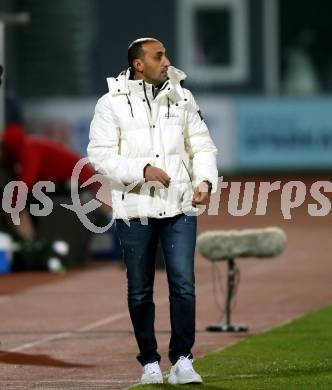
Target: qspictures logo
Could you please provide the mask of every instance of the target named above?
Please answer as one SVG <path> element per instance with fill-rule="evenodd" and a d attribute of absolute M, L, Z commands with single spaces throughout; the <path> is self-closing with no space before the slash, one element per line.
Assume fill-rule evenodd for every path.
<path fill-rule="evenodd" d="M 211 196 L 209 204 L 200 206 L 196 211 L 195 215 L 200 215 L 205 212 L 209 215 L 218 215 L 221 206 L 227 206 L 227 211 L 230 215 L 241 217 L 253 212 L 258 216 L 263 216 L 267 213 L 269 198 L 273 192 L 278 191 L 281 197 L 280 202 L 280 210 L 284 219 L 291 220 L 293 210 L 303 205 L 306 200 L 310 199 L 307 208 L 308 215 L 315 217 L 325 217 L 331 212 L 331 200 L 327 194 L 332 193 L 332 181 L 320 180 L 314 182 L 309 186 L 299 180 L 293 180 L 283 183 L 279 180 L 272 182 L 268 181 L 254 182 L 228 182 L 219 177 L 217 189 Z M 94 224 L 89 217 L 89 213 L 99 208 L 104 204 L 111 206 L 111 184 L 109 178 L 100 174 L 96 174 L 80 186 L 78 178 L 84 166 L 89 163 L 88 158 L 82 158 L 76 165 L 72 173 L 70 189 L 71 204 L 61 204 L 61 206 L 74 212 L 85 227 L 93 233 L 102 233 L 108 230 L 114 222 L 114 216 L 110 214 L 109 223 L 105 226 L 101 227 Z M 10 215 L 12 222 L 16 225 L 20 225 L 20 214 L 27 206 L 31 215 L 38 217 L 47 216 L 53 212 L 54 206 L 52 200 L 47 194 L 55 192 L 55 184 L 50 181 L 40 181 L 33 186 L 32 195 L 37 202 L 27 205 L 28 187 L 23 181 L 11 181 L 4 187 L 2 199 L 2 209 Z M 138 215 L 142 215 L 141 220 L 142 224 L 147 224 L 147 219 L 144 215 L 144 198 L 150 192 L 151 187 L 165 189 L 159 182 L 147 182 L 140 186 L 137 207 Z M 163 191 L 163 202 L 171 202 L 177 199 L 181 198 L 180 189 L 191 184 L 172 181 L 167 191 Z M 94 183 L 99 183 L 100 187 L 94 198 L 82 204 L 81 190 Z M 130 221 L 125 202 L 121 202 L 116 205 L 116 214 L 130 226 Z M 123 185 L 122 194 L 130 193 L 139 183 L 132 183 L 128 185 Z M 224 199 L 222 191 L 228 189 L 228 199 Z M 15 192 L 17 200 L 14 205 L 12 202 Z M 192 210 L 184 213 L 192 215 Z"/>

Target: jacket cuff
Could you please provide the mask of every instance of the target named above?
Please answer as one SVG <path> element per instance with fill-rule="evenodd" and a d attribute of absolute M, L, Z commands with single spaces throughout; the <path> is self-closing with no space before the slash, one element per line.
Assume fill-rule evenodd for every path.
<path fill-rule="evenodd" d="M 145 182 L 144 172 L 145 168 L 147 165 L 151 165 L 149 161 L 141 161 L 139 162 L 135 161 L 135 175 L 132 176 L 134 176 L 132 182 L 136 182 L 139 184 L 140 184 Z"/>
<path fill-rule="evenodd" d="M 210 193 L 214 193 L 217 191 L 218 187 L 218 178 L 216 179 L 209 178 L 203 177 L 205 178 L 201 178 L 194 180 L 193 184 L 195 188 L 196 187 L 201 183 L 203 182 L 207 182 L 210 183 L 209 187 L 209 191 Z M 210 189 L 211 187 L 211 191 Z"/>

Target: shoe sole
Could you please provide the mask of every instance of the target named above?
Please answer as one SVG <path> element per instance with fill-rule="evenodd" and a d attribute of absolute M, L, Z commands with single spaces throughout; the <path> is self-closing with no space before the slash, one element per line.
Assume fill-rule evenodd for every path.
<path fill-rule="evenodd" d="M 168 383 L 172 385 L 181 384 L 201 384 L 204 382 L 201 380 L 194 380 L 187 378 L 189 379 L 185 379 L 179 380 L 178 378 L 170 377 L 168 379 Z"/>

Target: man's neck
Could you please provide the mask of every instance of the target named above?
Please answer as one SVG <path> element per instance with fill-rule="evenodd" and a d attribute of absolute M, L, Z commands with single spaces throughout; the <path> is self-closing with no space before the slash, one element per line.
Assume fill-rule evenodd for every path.
<path fill-rule="evenodd" d="M 156 83 L 150 80 L 147 80 L 143 75 L 143 74 L 136 72 L 134 74 L 134 80 L 142 80 L 149 84 L 150 84 L 156 87 L 156 86 L 160 84 L 161 83 Z"/>

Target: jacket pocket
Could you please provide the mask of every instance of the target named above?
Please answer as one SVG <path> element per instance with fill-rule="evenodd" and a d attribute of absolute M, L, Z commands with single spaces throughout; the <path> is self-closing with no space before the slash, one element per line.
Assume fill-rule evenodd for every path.
<path fill-rule="evenodd" d="M 127 191 L 125 188 L 122 192 L 121 199 L 123 200 L 125 199 L 125 195 L 126 197 L 130 194 L 140 194 L 141 188 L 142 186 L 139 184 L 136 185 L 136 186 Z"/>

